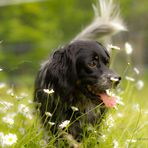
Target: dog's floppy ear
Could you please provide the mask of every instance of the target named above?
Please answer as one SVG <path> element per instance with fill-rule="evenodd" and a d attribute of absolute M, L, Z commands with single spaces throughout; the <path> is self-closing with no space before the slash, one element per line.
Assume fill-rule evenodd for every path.
<path fill-rule="evenodd" d="M 42 77 L 42 87 L 48 88 L 52 88 L 56 93 L 63 97 L 64 97 L 63 94 L 67 95 L 72 91 L 74 84 L 76 81 L 77 77 L 75 65 L 75 60 L 73 50 L 71 50 L 71 46 L 67 46 L 63 48 L 56 51 L 53 55 L 51 61 L 47 61 L 43 66 L 41 69 L 40 74 Z"/>

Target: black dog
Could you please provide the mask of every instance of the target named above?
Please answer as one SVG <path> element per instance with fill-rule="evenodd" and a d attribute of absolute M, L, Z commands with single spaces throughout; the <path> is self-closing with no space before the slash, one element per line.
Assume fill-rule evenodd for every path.
<path fill-rule="evenodd" d="M 39 72 L 36 80 L 35 89 L 35 96 L 34 100 L 39 103 L 41 103 L 40 111 L 44 121 L 45 119 L 45 112 L 49 112 L 53 115 L 51 116 L 50 121 L 55 123 L 52 129 L 53 134 L 58 130 L 59 126 L 63 121 L 68 120 L 74 123 L 69 127 L 68 131 L 76 140 L 81 141 L 83 133 L 83 127 L 88 123 L 93 125 L 98 124 L 101 120 L 101 116 L 104 112 L 106 108 L 104 104 L 106 100 L 112 99 L 106 94 L 106 90 L 116 86 L 119 82 L 121 78 L 116 73 L 109 69 L 109 65 L 110 57 L 108 51 L 99 43 L 95 41 L 84 41 L 78 40 L 58 50 L 53 54 L 52 58 L 47 61 L 41 68 Z M 48 94 L 44 91 L 45 89 L 54 90 L 54 94 Z M 79 109 L 73 113 L 72 106 L 74 106 Z M 97 111 L 92 109 L 99 105 Z"/>
<path fill-rule="evenodd" d="M 53 56 L 42 65 L 40 70 L 37 76 L 35 86 L 34 101 L 42 105 L 40 107 L 40 113 L 45 126 L 49 126 L 49 123 L 53 125 L 49 130 L 54 134 L 57 132 L 61 123 L 66 120 L 70 121 L 70 124 L 67 130 L 67 133 L 70 133 L 77 141 L 81 141 L 83 137 L 83 130 L 86 124 L 97 125 L 101 122 L 102 116 L 106 112 L 107 107 L 111 107 L 115 106 L 116 101 L 106 93 L 106 90 L 114 87 L 118 84 L 120 80 L 120 76 L 111 70 L 109 68 L 110 57 L 108 51 L 100 43 L 96 42 L 97 39 L 105 35 L 108 35 L 116 33 L 120 31 L 126 30 L 119 15 L 119 11 L 117 7 L 113 4 L 111 0 L 100 0 L 100 8 L 93 5 L 95 13 L 95 17 L 92 23 L 81 32 L 73 39 L 71 43 L 63 47 L 54 52 Z M 54 93 L 50 94 L 48 92 L 53 89 Z M 75 111 L 73 111 L 73 107 L 77 107 Z M 47 115 L 51 117 L 47 119 Z"/>

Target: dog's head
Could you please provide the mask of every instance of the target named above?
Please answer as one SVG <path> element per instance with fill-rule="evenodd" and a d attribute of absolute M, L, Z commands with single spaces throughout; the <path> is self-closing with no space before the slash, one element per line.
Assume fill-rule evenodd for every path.
<path fill-rule="evenodd" d="M 103 98 L 107 97 L 106 92 L 107 89 L 110 89 L 116 87 L 119 82 L 121 78 L 118 74 L 114 72 L 110 69 L 109 68 L 110 57 L 108 52 L 100 43 L 93 41 L 76 41 L 72 43 L 55 52 L 50 63 L 45 67 L 47 67 L 46 76 L 45 83 L 46 81 L 46 87 L 52 87 L 56 93 L 60 95 L 63 98 L 67 96 L 71 93 L 75 93 L 75 90 L 80 90 L 83 94 L 84 95 L 91 99 L 94 99 Z"/>

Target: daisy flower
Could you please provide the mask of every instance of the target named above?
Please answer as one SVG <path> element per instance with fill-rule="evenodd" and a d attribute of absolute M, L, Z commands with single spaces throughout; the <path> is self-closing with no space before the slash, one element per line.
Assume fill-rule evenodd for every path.
<path fill-rule="evenodd" d="M 70 122 L 70 120 L 66 120 L 62 122 L 59 126 L 60 129 L 62 129 L 66 127 L 67 127 Z"/>
<path fill-rule="evenodd" d="M 4 146 L 7 145 L 5 146 L 10 146 L 16 143 L 17 141 L 17 136 L 14 134 L 10 133 L 8 134 L 4 136 L 3 135 L 2 141 L 2 145 Z"/>

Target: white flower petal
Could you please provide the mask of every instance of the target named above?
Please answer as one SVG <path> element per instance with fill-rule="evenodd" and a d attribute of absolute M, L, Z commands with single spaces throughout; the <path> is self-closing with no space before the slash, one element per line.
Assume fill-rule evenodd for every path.
<path fill-rule="evenodd" d="M 125 44 L 125 48 L 126 54 L 130 55 L 131 53 L 132 55 L 133 50 L 132 45 L 131 47 L 131 43 L 130 45 L 127 41 Z"/>
<path fill-rule="evenodd" d="M 67 127 L 70 122 L 70 120 L 66 120 L 62 122 L 59 126 L 59 128 L 63 129 L 63 128 Z"/>
<path fill-rule="evenodd" d="M 54 90 L 52 88 L 51 90 L 47 89 L 43 89 L 44 92 L 48 94 L 50 94 L 54 93 Z"/>
<path fill-rule="evenodd" d="M 135 82 L 135 79 L 131 77 L 127 76 L 125 76 L 125 79 L 132 82 Z"/>
<path fill-rule="evenodd" d="M 8 133 L 10 134 L 5 135 L 2 140 L 2 145 L 3 145 L 6 146 L 4 145 L 10 146 L 17 142 L 17 136 L 14 134 Z"/>

